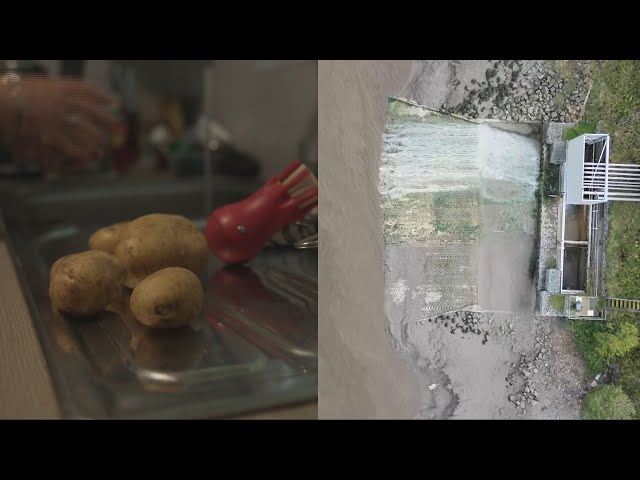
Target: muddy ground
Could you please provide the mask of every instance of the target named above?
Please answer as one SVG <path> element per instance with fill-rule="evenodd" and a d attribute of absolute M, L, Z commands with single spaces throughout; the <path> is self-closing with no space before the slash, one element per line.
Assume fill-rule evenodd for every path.
<path fill-rule="evenodd" d="M 504 231 L 485 229 L 480 236 L 477 285 L 478 305 L 471 309 L 482 312 L 452 312 L 439 317 L 425 317 L 424 279 L 425 247 L 397 244 L 385 246 L 385 309 L 389 323 L 389 334 L 395 348 L 420 375 L 421 407 L 415 418 L 435 419 L 454 418 L 488 418 L 579 419 L 580 403 L 587 387 L 581 359 L 565 325 L 553 318 L 538 318 L 534 315 L 536 284 L 530 270 L 535 248 L 535 234 L 524 230 Z M 402 95 L 425 106 L 445 109 L 476 118 L 502 118 L 508 120 L 578 120 L 589 89 L 588 63 L 516 61 L 497 64 L 493 61 L 418 61 L 412 80 Z M 495 215 L 490 206 L 483 206 L 483 225 L 490 225 Z M 536 211 L 532 210 L 528 215 L 527 222 L 535 222 Z M 514 67 L 519 73 L 515 79 L 510 78 L 509 69 Z M 498 70 L 497 74 L 487 76 L 487 70 Z M 486 91 L 479 100 L 477 91 L 482 89 Z"/>

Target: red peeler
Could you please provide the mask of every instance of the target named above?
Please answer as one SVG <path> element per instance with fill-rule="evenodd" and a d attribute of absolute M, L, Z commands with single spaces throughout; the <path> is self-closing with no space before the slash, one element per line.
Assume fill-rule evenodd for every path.
<path fill-rule="evenodd" d="M 210 215 L 205 230 L 205 234 L 210 249 L 219 259 L 228 264 L 239 264 L 247 262 L 259 254 L 267 241 L 276 233 L 292 223 L 303 219 L 307 213 L 317 206 L 317 183 L 311 171 L 299 161 L 294 161 L 278 176 L 271 177 L 261 188 L 244 200 L 218 208 Z"/>

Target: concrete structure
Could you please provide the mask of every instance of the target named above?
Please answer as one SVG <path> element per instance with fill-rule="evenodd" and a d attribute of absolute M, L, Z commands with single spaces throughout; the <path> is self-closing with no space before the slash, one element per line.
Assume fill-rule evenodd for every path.
<path fill-rule="evenodd" d="M 554 141 L 550 147 L 550 162 L 556 165 L 562 165 L 566 160 L 567 151 L 567 147 L 566 142 L 562 141 Z"/>
<path fill-rule="evenodd" d="M 610 139 L 608 134 L 585 134 L 567 142 L 567 158 L 564 165 L 566 196 L 566 203 L 576 205 L 591 205 L 612 200 L 625 201 L 640 201 L 640 165 L 632 164 L 609 164 L 609 149 Z"/>
<path fill-rule="evenodd" d="M 610 201 L 640 201 L 640 164 L 609 164 L 610 135 L 601 134 L 585 134 L 566 142 L 566 156 L 564 162 L 558 138 L 553 138 L 550 163 L 560 164 L 561 174 L 561 199 L 559 203 L 558 230 L 558 261 L 561 283 L 559 292 L 565 295 L 565 314 L 570 318 L 601 320 L 607 309 L 621 308 L 622 303 L 628 310 L 632 310 L 631 305 L 640 307 L 640 302 L 616 299 L 617 303 L 604 299 L 601 306 L 597 296 L 602 294 L 598 284 L 601 274 L 603 252 L 599 251 L 604 243 L 601 230 L 604 217 L 604 204 Z"/>
<path fill-rule="evenodd" d="M 566 203 L 573 205 L 588 205 L 607 201 L 606 194 L 606 177 L 609 157 L 609 136 L 604 134 L 585 134 L 569 141 L 566 145 L 567 152 L 566 161 L 563 166 L 564 188 Z M 602 188 L 593 188 L 602 184 Z"/>
<path fill-rule="evenodd" d="M 546 270 L 545 279 L 545 286 L 547 291 L 551 293 L 560 293 L 561 288 L 562 284 L 562 272 L 558 269 L 552 269 L 550 268 Z"/>
<path fill-rule="evenodd" d="M 598 298 L 594 297 L 574 295 L 565 296 L 565 312 L 567 313 L 567 317 L 571 319 L 600 319 L 600 308 L 598 308 Z"/>

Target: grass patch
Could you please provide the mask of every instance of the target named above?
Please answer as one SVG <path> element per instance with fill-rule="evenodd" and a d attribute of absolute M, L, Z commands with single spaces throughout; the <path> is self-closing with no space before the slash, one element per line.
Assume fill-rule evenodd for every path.
<path fill-rule="evenodd" d="M 636 348 L 622 359 L 620 363 L 621 371 L 618 383 L 629 397 L 634 405 L 637 419 L 640 419 L 640 375 L 637 374 L 640 372 L 640 348 Z"/>
<path fill-rule="evenodd" d="M 434 207 L 435 215 L 434 226 L 437 233 L 448 233 L 461 240 L 476 240 L 479 236 L 479 223 L 477 219 L 477 215 L 470 214 L 472 211 L 477 209 L 479 199 L 476 192 L 437 192 L 434 197 Z"/>
<path fill-rule="evenodd" d="M 604 131 L 612 135 L 612 144 L 611 161 L 619 163 L 640 163 L 640 61 L 624 60 L 622 61 L 605 61 L 594 74 L 594 83 L 587 107 L 586 120 L 592 123 L 602 119 Z"/>
<path fill-rule="evenodd" d="M 633 202 L 614 202 L 610 203 L 609 232 L 607 251 L 607 267 L 605 273 L 607 292 L 610 297 L 640 299 L 640 204 Z"/>
<path fill-rule="evenodd" d="M 587 394 L 584 401 L 583 412 L 583 418 L 589 420 L 615 420 L 634 419 L 636 414 L 634 406 L 631 400 L 625 392 L 619 387 L 611 385 L 603 385 L 596 388 Z"/>
<path fill-rule="evenodd" d="M 549 300 L 549 304 L 557 311 L 563 311 L 564 309 L 565 296 L 560 294 L 556 294 L 558 295 L 552 295 Z"/>
<path fill-rule="evenodd" d="M 596 129 L 596 123 L 592 121 L 582 121 L 573 127 L 567 130 L 563 134 L 563 139 L 568 141 L 578 137 L 584 134 L 595 133 Z"/>

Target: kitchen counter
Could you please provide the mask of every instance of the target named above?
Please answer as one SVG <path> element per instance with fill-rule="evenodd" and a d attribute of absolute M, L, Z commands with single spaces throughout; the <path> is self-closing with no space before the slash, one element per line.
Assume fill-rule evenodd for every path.
<path fill-rule="evenodd" d="M 55 375 L 46 361 L 51 357 L 46 354 L 38 337 L 39 331 L 34 324 L 29 306 L 33 303 L 25 296 L 16 267 L 25 270 L 18 257 L 11 258 L 16 246 L 9 248 L 9 236 L 4 229 L 0 210 L 0 418 L 58 419 L 64 416 L 54 383 Z M 35 195 L 41 198 L 24 211 L 44 224 L 51 221 L 69 206 L 80 205 L 74 195 L 85 195 L 79 187 L 59 195 L 60 187 L 45 186 L 31 180 L 13 182 L 2 179 L 0 183 L 0 208 L 4 204 L 5 212 L 18 217 L 25 207 L 7 203 L 7 198 Z M 317 400 L 298 403 L 282 402 L 278 407 L 258 410 L 259 406 L 248 407 L 241 413 L 225 416 L 229 418 L 256 419 L 317 419 Z M 190 205 L 200 192 L 197 183 L 189 179 L 172 183 L 174 199 L 158 201 L 164 205 L 176 204 L 175 198 L 184 205 Z M 83 222 L 91 212 L 90 206 L 83 205 L 69 210 L 69 221 Z M 244 194 L 242 189 L 253 189 L 253 185 L 247 186 L 235 185 L 219 180 L 219 185 L 226 188 L 225 199 Z M 130 200 L 122 195 L 108 202 L 117 204 L 110 213 L 130 206 Z M 89 201 L 94 208 L 102 202 L 106 205 L 106 199 L 93 198 Z M 153 202 L 157 197 L 150 191 L 147 202 Z M 145 208 L 142 201 L 132 207 Z M 93 186 L 85 184 L 83 188 L 88 192 Z M 15 188 L 11 191 L 7 191 L 8 184 Z M 137 189 L 133 180 L 131 189 Z M 24 250 L 19 258 L 25 258 Z M 106 187 L 102 187 L 97 191 L 103 191 Z M 49 196 L 48 190 L 55 194 Z M 104 224 L 110 220 L 105 218 Z"/>
<path fill-rule="evenodd" d="M 7 419 L 29 418 L 52 419 L 61 417 L 51 379 L 16 273 L 6 242 L 0 241 L 0 418 Z"/>
<path fill-rule="evenodd" d="M 5 242 L 0 240 L 0 419 L 58 419 L 62 418 L 51 379 L 16 273 Z M 231 417 L 241 419 L 317 419 L 317 400 L 273 409 L 255 411 Z"/>

